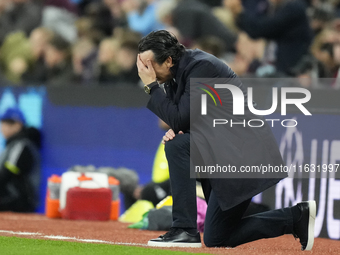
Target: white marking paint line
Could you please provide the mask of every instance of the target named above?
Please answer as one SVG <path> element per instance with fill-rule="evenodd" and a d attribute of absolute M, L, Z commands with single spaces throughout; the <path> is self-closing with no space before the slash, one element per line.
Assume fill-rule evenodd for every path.
<path fill-rule="evenodd" d="M 0 233 L 8 234 L 18 236 L 35 236 L 39 238 L 43 238 L 57 240 L 72 240 L 80 242 L 91 243 L 99 243 L 115 245 L 119 245 L 138 246 L 148 246 L 145 244 L 134 243 L 118 242 L 113 242 L 101 240 L 93 239 L 84 239 L 73 237 L 49 235 L 45 235 L 41 233 L 35 232 L 37 233 L 31 232 L 23 232 L 17 231 L 19 232 L 4 230 L 0 230 Z"/>

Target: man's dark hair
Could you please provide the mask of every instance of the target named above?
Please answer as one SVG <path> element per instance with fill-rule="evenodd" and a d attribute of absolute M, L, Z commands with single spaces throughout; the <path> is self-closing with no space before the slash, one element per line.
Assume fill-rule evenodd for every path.
<path fill-rule="evenodd" d="M 185 51 L 185 47 L 181 44 L 180 44 L 175 36 L 169 32 L 165 30 L 155 31 L 150 33 L 146 36 L 141 39 L 138 46 L 138 52 L 141 53 L 146 51 L 151 50 L 154 54 L 155 61 L 159 64 L 164 63 L 166 59 L 170 56 L 174 64 L 177 64 L 179 60 Z"/>
<path fill-rule="evenodd" d="M 49 40 L 49 44 L 53 46 L 55 48 L 60 51 L 68 52 L 70 49 L 70 43 L 65 40 L 64 38 L 59 35 L 54 35 L 50 41 Z"/>

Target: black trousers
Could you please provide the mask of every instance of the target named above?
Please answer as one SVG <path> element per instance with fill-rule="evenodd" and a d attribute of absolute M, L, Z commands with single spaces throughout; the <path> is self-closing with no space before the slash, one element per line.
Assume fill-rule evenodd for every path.
<path fill-rule="evenodd" d="M 234 247 L 249 242 L 264 238 L 278 237 L 284 234 L 291 234 L 293 229 L 293 216 L 291 208 L 286 208 L 264 212 L 246 217 L 243 216 L 251 200 L 251 198 L 234 207 L 226 211 L 222 211 L 213 190 L 204 193 L 210 193 L 208 200 L 208 207 L 205 221 L 204 238 L 205 245 L 209 247 Z M 173 140 L 166 142 L 165 149 L 167 159 L 169 164 L 170 180 L 171 188 L 173 199 L 173 220 L 172 227 L 197 229 L 196 180 L 190 177 L 190 134 L 183 134 L 181 135 L 176 135 Z M 206 189 L 208 185 L 203 185 L 203 189 Z"/>

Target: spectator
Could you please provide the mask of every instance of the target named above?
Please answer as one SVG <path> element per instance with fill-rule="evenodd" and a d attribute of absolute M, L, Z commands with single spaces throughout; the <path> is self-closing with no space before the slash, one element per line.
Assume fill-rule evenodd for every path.
<path fill-rule="evenodd" d="M 183 38 L 178 29 L 174 27 L 174 25 L 172 19 L 172 13 L 175 8 L 176 8 L 177 4 L 178 3 L 174 0 L 162 0 L 157 3 L 157 5 L 156 16 L 158 21 L 164 25 L 165 25 L 165 29 L 176 36 L 179 41 L 184 45 L 190 47 L 192 42 L 190 40 Z"/>
<path fill-rule="evenodd" d="M 224 25 L 234 33 L 236 34 L 238 33 L 238 29 L 235 23 L 235 21 L 232 12 L 227 8 L 223 6 L 221 8 L 221 6 L 219 7 L 215 7 L 212 9 L 214 16 L 216 16 L 221 22 Z M 225 0 L 224 2 L 226 2 Z"/>
<path fill-rule="evenodd" d="M 43 9 L 42 20 L 42 25 L 47 28 L 51 30 L 57 34 L 70 43 L 74 43 L 77 38 L 77 32 L 75 22 L 77 18 L 76 11 L 76 7 L 67 0 L 47 0 Z"/>
<path fill-rule="evenodd" d="M 255 16 L 257 16 L 257 17 L 266 15 L 267 12 L 269 8 L 271 0 L 259 0 L 255 1 L 251 0 L 242 0 L 242 4 L 245 10 Z M 230 0 L 224 0 L 223 2 L 224 5 L 228 5 L 228 3 L 226 3 Z"/>
<path fill-rule="evenodd" d="M 194 44 L 193 49 L 197 48 L 202 50 L 215 56 L 221 59 L 224 57 L 225 51 L 225 46 L 223 42 L 223 41 L 216 37 L 212 36 L 206 36 L 208 37 L 204 37 L 196 41 L 196 44 Z"/>
<path fill-rule="evenodd" d="M 105 38 L 106 38 L 105 34 L 100 29 L 96 28 L 94 21 L 91 18 L 87 17 L 80 17 L 75 23 L 77 29 L 78 39 L 86 38 L 91 40 L 92 41 L 97 45 L 99 45 L 101 41 Z"/>
<path fill-rule="evenodd" d="M 173 10 L 171 20 L 172 25 L 177 28 L 182 36 L 186 39 L 195 40 L 205 36 L 215 36 L 223 40 L 225 44 L 226 49 L 229 50 L 234 48 L 234 44 L 236 40 L 236 35 L 233 33 L 218 20 L 212 13 L 209 7 L 201 3 L 196 0 L 179 0 L 177 7 Z"/>
<path fill-rule="evenodd" d="M 223 0 L 222 2 L 222 6 L 216 7 L 212 9 L 215 16 L 234 33 L 238 30 L 232 13 L 228 7 L 228 4 L 229 0 Z M 243 7 L 254 16 L 259 16 L 264 15 L 268 8 L 269 4 L 267 0 L 259 0 L 255 1 L 251 0 L 242 0 Z"/>
<path fill-rule="evenodd" d="M 5 149 L 2 153 L 0 163 L 0 211 L 32 212 L 36 209 L 38 200 L 38 191 L 40 182 L 39 161 L 40 134 L 38 130 L 34 128 L 26 128 L 26 122 L 22 112 L 16 108 L 9 108 L 1 117 L 1 132 L 6 140 L 6 145 Z"/>
<path fill-rule="evenodd" d="M 29 44 L 33 59 L 31 66 L 28 69 L 23 75 L 22 78 L 23 82 L 29 85 L 40 85 L 41 82 L 44 81 L 46 70 L 44 59 L 44 54 L 46 47 L 48 43 L 53 37 L 53 32 L 48 29 L 43 27 L 40 27 L 33 30 L 29 38 Z"/>
<path fill-rule="evenodd" d="M 84 85 L 95 84 L 96 82 L 96 68 L 97 52 L 98 54 L 97 48 L 94 42 L 87 38 L 83 38 L 73 45 L 72 52 L 72 59 L 73 69 L 77 77 L 77 81 Z"/>
<path fill-rule="evenodd" d="M 324 67 L 325 77 L 335 77 L 338 75 L 339 65 L 339 52 L 340 44 L 328 43 L 324 43 L 323 45 L 322 43 L 320 50 L 319 59 L 323 66 Z"/>
<path fill-rule="evenodd" d="M 16 31 L 22 31 L 28 36 L 32 30 L 40 25 L 41 19 L 41 8 L 29 0 L 9 0 L 11 1 L 5 0 L 1 0 L 0 9 L 0 45 L 4 41 L 5 37 L 10 33 Z"/>
<path fill-rule="evenodd" d="M 75 14 L 76 15 L 78 14 L 78 10 L 77 5 L 75 5 L 72 1 L 68 0 L 45 0 L 44 2 L 45 6 L 54 6 L 61 9 L 67 10 L 67 11 Z"/>
<path fill-rule="evenodd" d="M 43 53 L 47 43 L 52 37 L 53 33 L 45 28 L 40 27 L 33 30 L 29 38 L 26 37 L 23 32 L 12 33 L 7 36 L 1 48 L 1 60 L 6 77 L 10 81 L 14 84 L 23 84 L 21 83 L 37 85 L 42 81 L 45 74 L 45 66 L 43 58 Z"/>
<path fill-rule="evenodd" d="M 206 4 L 207 5 L 209 5 L 209 7 L 213 7 L 220 6 L 222 1 L 223 0 L 199 0 L 202 2 Z"/>
<path fill-rule="evenodd" d="M 139 82 L 133 61 L 135 54 L 134 41 L 139 41 L 142 35 L 163 26 L 178 37 L 181 43 L 189 47 L 197 47 L 216 55 L 230 65 L 239 76 L 248 77 L 280 77 L 295 76 L 304 56 L 313 55 L 316 60 L 312 74 L 321 77 L 337 77 L 339 72 L 338 45 L 340 41 L 340 21 L 337 17 L 340 9 L 337 1 L 265 0 L 219 0 L 213 1 L 197 0 L 47 0 L 0 0 L 0 62 L 1 84 L 18 85 L 62 84 L 71 83 L 89 84 L 108 83 L 112 84 L 129 83 L 135 84 Z M 67 46 L 50 46 L 54 32 L 65 41 Z M 62 64 L 51 64 L 51 54 L 55 60 L 62 58 Z M 42 28 L 34 29 L 38 25 L 47 25 Z M 307 11 L 305 4 L 310 6 Z M 27 37 L 32 29 L 31 36 Z"/>
<path fill-rule="evenodd" d="M 242 76 L 254 76 L 258 68 L 261 66 L 264 53 L 265 44 L 263 40 L 254 40 L 249 37 L 245 32 L 241 32 L 238 37 L 236 45 L 236 53 L 233 60 L 230 61 L 229 66 L 234 70 L 237 75 Z"/>
<path fill-rule="evenodd" d="M 27 38 L 23 32 L 15 32 L 17 33 L 12 33 L 7 36 L 3 43 L 1 47 L 1 62 L 6 79 L 13 84 L 18 85 L 21 83 L 21 78 L 22 74 L 26 72 L 31 64 L 33 59 L 30 47 Z"/>
<path fill-rule="evenodd" d="M 241 0 L 228 0 L 227 5 L 234 15 L 236 19 L 238 26 L 253 38 L 265 38 L 270 40 L 274 40 L 277 44 L 276 64 L 277 70 L 289 74 L 291 70 L 290 69 L 297 64 L 304 55 L 308 54 L 309 47 L 312 39 L 312 34 L 306 14 L 306 8 L 303 2 L 295 0 L 270 0 L 275 10 L 273 14 L 265 16 L 256 16 L 252 15 L 245 10 L 243 8 Z"/>
<path fill-rule="evenodd" d="M 75 77 L 73 71 L 71 60 L 70 48 L 70 44 L 61 37 L 56 34 L 52 39 L 47 45 L 45 51 L 44 57 L 47 68 L 46 77 L 45 76 L 46 85 L 51 86 L 65 86 L 69 85 L 73 82 Z"/>
<path fill-rule="evenodd" d="M 158 22 L 156 14 L 156 1 L 136 0 L 124 0 L 123 5 L 124 9 L 127 14 L 127 19 L 129 28 L 134 31 L 141 33 L 144 36 L 151 32 L 155 30 L 164 29 L 163 25 Z"/>
<path fill-rule="evenodd" d="M 126 41 L 121 44 L 121 45 L 117 55 L 117 62 L 120 68 L 120 71 L 115 80 L 118 83 L 127 83 L 135 85 L 137 85 L 140 80 L 137 69 L 136 62 L 138 51 L 137 53 L 138 45 L 138 41 Z"/>
<path fill-rule="evenodd" d="M 96 30 L 96 34 L 100 34 L 100 39 L 103 39 L 112 35 L 114 29 L 115 23 L 115 21 L 111 14 L 110 10 L 104 3 L 100 2 L 92 2 L 85 7 L 84 12 L 84 17 L 88 18 L 90 21 L 92 26 L 92 30 Z"/>
<path fill-rule="evenodd" d="M 312 45 L 311 50 L 315 58 L 319 61 L 318 76 L 323 78 L 330 77 L 336 77 L 338 73 L 338 69 L 340 61 L 338 52 L 340 40 L 340 34 L 336 31 L 332 29 L 325 29 L 316 36 Z"/>
<path fill-rule="evenodd" d="M 119 41 L 116 39 L 105 39 L 100 43 L 98 55 L 99 75 L 99 82 L 102 84 L 106 84 L 113 81 L 114 77 L 117 76 L 120 70 L 118 65 L 115 59 L 116 59 L 117 53 L 119 49 Z"/>
<path fill-rule="evenodd" d="M 323 4 L 318 6 L 318 7 L 311 9 L 311 17 L 310 22 L 312 30 L 313 28 L 314 35 L 316 35 L 321 32 L 330 25 L 334 18 L 334 10 L 332 6 L 328 3 L 329 4 L 325 3 Z"/>
<path fill-rule="evenodd" d="M 306 57 L 302 58 L 300 62 L 293 68 L 292 72 L 297 79 L 298 84 L 295 86 L 300 86 L 309 89 L 318 87 L 317 74 L 317 68 L 318 70 L 316 58 L 315 60 L 312 56 L 304 56 Z"/>
<path fill-rule="evenodd" d="M 123 7 L 121 1 L 117 0 L 103 0 L 104 3 L 110 11 L 112 20 L 114 25 L 114 28 L 121 27 L 127 27 L 126 14 L 127 13 L 124 13 Z"/>

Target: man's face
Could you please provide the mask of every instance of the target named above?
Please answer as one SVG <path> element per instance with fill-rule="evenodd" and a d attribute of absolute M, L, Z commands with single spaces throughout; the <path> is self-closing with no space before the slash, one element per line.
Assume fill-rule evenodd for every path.
<path fill-rule="evenodd" d="M 56 48 L 49 44 L 48 44 L 45 49 L 44 56 L 45 62 L 49 68 L 52 68 L 59 64 L 63 61 L 65 57 L 62 51 L 57 50 Z"/>
<path fill-rule="evenodd" d="M 116 58 L 116 55 L 118 50 L 118 46 L 113 43 L 115 42 L 109 41 L 104 41 L 99 45 L 98 62 L 101 64 L 107 64 L 111 62 L 112 62 L 112 60 Z"/>
<path fill-rule="evenodd" d="M 174 66 L 173 65 L 171 57 L 170 57 L 163 63 L 161 65 L 154 61 L 154 53 L 150 50 L 149 50 L 142 53 L 140 53 L 140 56 L 141 60 L 146 67 L 146 64 L 148 59 L 152 61 L 151 62 L 156 74 L 156 78 L 157 80 L 160 84 L 165 82 L 171 79 L 172 77 L 172 75 L 170 71 L 170 67 Z"/>
<path fill-rule="evenodd" d="M 18 133 L 22 130 L 23 125 L 19 122 L 9 123 L 5 121 L 2 121 L 1 124 L 1 132 L 3 136 L 6 140 Z"/>
<path fill-rule="evenodd" d="M 46 36 L 42 30 L 36 29 L 31 34 L 29 38 L 31 48 L 33 55 L 37 58 L 38 58 L 42 55 L 47 44 L 48 40 L 46 37 Z"/>

